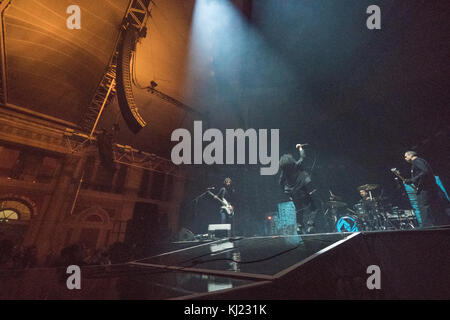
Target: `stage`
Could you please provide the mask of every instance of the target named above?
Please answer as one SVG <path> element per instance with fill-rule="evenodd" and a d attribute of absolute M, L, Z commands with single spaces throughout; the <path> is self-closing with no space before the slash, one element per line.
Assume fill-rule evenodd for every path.
<path fill-rule="evenodd" d="M 0 299 L 144 299 L 155 300 L 168 299 L 187 300 L 192 299 L 215 300 L 219 299 L 234 300 L 357 299 L 447 299 L 450 294 L 448 272 L 450 268 L 450 226 L 423 230 L 335 233 L 295 236 L 244 237 L 226 238 L 213 241 L 186 241 L 170 244 L 171 250 L 154 256 L 117 265 L 81 267 L 81 289 L 67 290 L 66 281 L 69 276 L 65 269 L 39 268 L 24 270 L 2 270 Z M 374 281 L 373 265 L 378 269 L 378 278 Z"/>

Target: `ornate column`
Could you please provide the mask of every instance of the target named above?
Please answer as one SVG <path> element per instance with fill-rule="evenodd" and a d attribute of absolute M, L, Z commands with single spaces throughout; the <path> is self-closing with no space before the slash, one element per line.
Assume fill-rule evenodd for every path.
<path fill-rule="evenodd" d="M 185 185 L 185 179 L 178 177 L 173 177 L 172 192 L 171 199 L 167 199 L 170 203 L 169 209 L 167 213 L 168 215 L 168 223 L 172 234 L 178 233 L 179 226 L 180 204 L 183 200 Z"/>
<path fill-rule="evenodd" d="M 48 206 L 41 213 L 37 220 L 30 229 L 31 234 L 35 233 L 36 235 L 34 242 L 38 250 L 38 256 L 41 260 L 52 249 L 56 254 L 63 244 L 65 233 L 62 227 L 62 223 L 69 213 L 74 200 L 75 195 L 82 172 L 85 164 L 86 158 L 72 155 L 67 155 L 65 158 L 55 182 L 54 188 L 49 200 Z M 33 233 L 33 229 L 37 231 Z"/>
<path fill-rule="evenodd" d="M 121 226 L 125 223 L 128 223 L 129 220 L 133 218 L 133 214 L 135 205 L 135 201 L 127 201 L 127 199 L 136 199 L 138 196 L 139 189 L 143 173 L 143 169 L 132 167 L 127 167 L 127 176 L 125 180 L 125 183 L 123 196 L 125 200 L 118 218 L 119 221 L 114 222 L 116 223 L 120 222 Z M 119 231 L 119 235 L 117 241 L 123 242 L 125 238 L 125 234 Z"/>

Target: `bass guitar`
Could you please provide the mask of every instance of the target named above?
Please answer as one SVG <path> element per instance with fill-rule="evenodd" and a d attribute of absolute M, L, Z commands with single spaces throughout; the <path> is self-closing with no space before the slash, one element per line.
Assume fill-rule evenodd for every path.
<path fill-rule="evenodd" d="M 389 170 L 391 171 L 391 172 L 400 179 L 403 183 L 407 184 L 409 183 L 407 183 L 405 182 L 408 180 L 403 177 L 401 175 L 398 169 L 397 168 L 393 168 Z M 417 193 L 418 190 L 418 188 L 417 186 L 413 184 L 409 184 Z"/>

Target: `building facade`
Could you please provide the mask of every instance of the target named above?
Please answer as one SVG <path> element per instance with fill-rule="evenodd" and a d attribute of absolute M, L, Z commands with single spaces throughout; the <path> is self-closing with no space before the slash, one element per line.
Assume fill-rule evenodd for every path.
<path fill-rule="evenodd" d="M 51 119 L 18 112 L 2 106 L 0 116 L 0 238 L 12 240 L 16 245 L 24 247 L 36 246 L 39 260 L 50 254 L 58 254 L 62 248 L 81 241 L 96 249 L 104 249 L 118 242 L 130 241 L 135 233 L 143 241 L 164 241 L 176 234 L 179 228 L 179 211 L 184 192 L 185 177 L 179 168 L 162 168 L 155 165 L 143 165 L 143 159 L 138 155 L 131 157 L 121 156 L 122 161 L 114 161 L 112 167 L 108 168 L 102 163 L 96 141 L 73 136 L 63 123 L 57 123 Z M 150 238 L 147 233 L 154 233 Z M 119 153 L 114 152 L 115 159 Z"/>

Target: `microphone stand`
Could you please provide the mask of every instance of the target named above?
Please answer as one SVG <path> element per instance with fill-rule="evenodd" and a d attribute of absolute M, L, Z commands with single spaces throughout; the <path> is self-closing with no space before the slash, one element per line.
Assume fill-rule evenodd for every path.
<path fill-rule="evenodd" d="M 192 200 L 192 201 L 194 204 L 194 216 L 197 216 L 197 210 L 198 200 L 202 198 L 204 196 L 210 191 L 212 191 L 208 189 L 208 190 L 204 192 Z"/>

